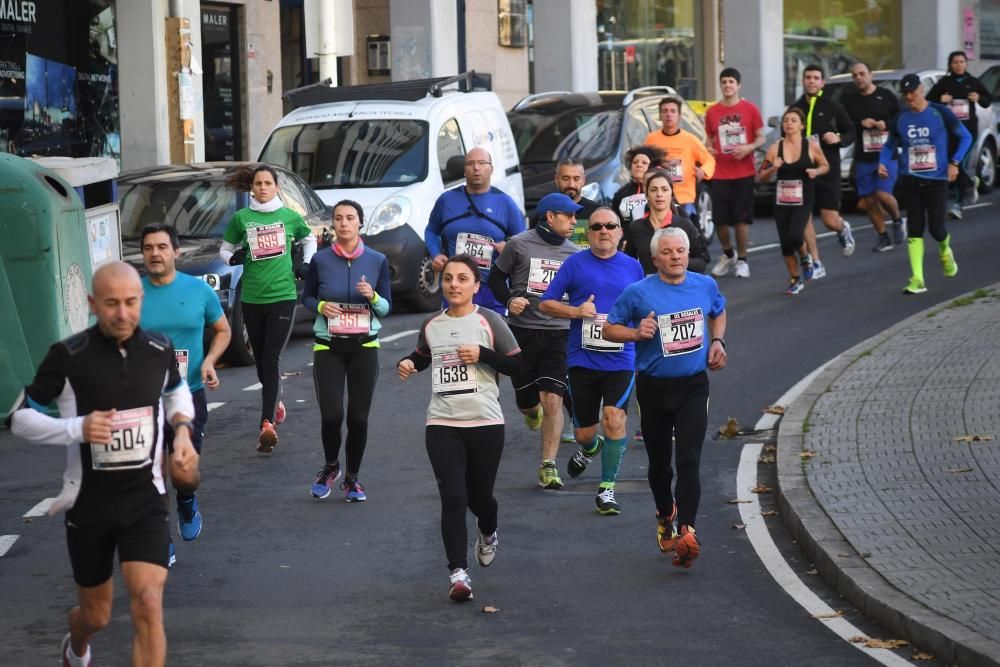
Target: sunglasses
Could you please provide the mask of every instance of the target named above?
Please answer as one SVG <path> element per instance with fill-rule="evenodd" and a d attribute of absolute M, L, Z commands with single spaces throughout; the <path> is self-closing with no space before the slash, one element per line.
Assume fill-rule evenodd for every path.
<path fill-rule="evenodd" d="M 594 223 L 590 225 L 590 231 L 600 231 L 602 228 L 609 231 L 619 228 L 620 225 L 617 223 Z"/>

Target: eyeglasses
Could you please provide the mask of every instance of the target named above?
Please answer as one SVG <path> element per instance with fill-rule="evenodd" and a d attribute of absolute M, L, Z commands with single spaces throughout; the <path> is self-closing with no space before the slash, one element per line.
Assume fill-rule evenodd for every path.
<path fill-rule="evenodd" d="M 480 167 L 484 168 L 492 165 L 491 161 L 483 160 L 472 160 L 465 162 L 465 166 Z"/>
<path fill-rule="evenodd" d="M 602 228 L 609 231 L 619 228 L 621 226 L 617 223 L 594 223 L 590 225 L 590 231 L 600 231 Z"/>

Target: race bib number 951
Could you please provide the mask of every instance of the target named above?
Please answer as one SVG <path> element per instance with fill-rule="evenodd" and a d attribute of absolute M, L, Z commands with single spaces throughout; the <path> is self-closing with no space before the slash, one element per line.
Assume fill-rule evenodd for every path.
<path fill-rule="evenodd" d="M 155 425 L 153 406 L 117 411 L 112 418 L 112 438 L 110 443 L 90 443 L 91 448 L 92 466 L 93 470 L 123 470 L 141 468 L 150 463 L 152 449 L 155 443 Z"/>
<path fill-rule="evenodd" d="M 658 326 L 663 356 L 666 357 L 680 355 L 698 351 L 703 348 L 704 332 L 705 325 L 703 312 L 701 308 L 687 310 L 658 316 Z"/>

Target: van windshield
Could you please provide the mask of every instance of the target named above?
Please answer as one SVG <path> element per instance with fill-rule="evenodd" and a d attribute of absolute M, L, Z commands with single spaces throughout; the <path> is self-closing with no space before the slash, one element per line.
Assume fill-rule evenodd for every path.
<path fill-rule="evenodd" d="M 363 119 L 298 125 L 279 128 L 272 133 L 260 156 L 261 162 L 284 167 L 296 173 L 315 189 L 332 188 L 397 187 L 424 181 L 428 171 L 428 122 L 401 119 L 381 120 Z"/>

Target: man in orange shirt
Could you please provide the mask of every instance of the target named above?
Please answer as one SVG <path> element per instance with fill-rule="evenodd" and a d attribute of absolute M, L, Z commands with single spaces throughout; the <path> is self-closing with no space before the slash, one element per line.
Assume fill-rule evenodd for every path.
<path fill-rule="evenodd" d="M 663 168 L 670 174 L 675 197 L 682 210 L 697 224 L 697 209 L 695 205 L 697 194 L 697 182 L 711 179 L 715 170 L 715 159 L 698 138 L 680 127 L 681 108 L 684 103 L 680 97 L 671 95 L 663 98 L 658 105 L 663 129 L 648 134 L 643 143 L 660 148 L 665 152 Z"/>

